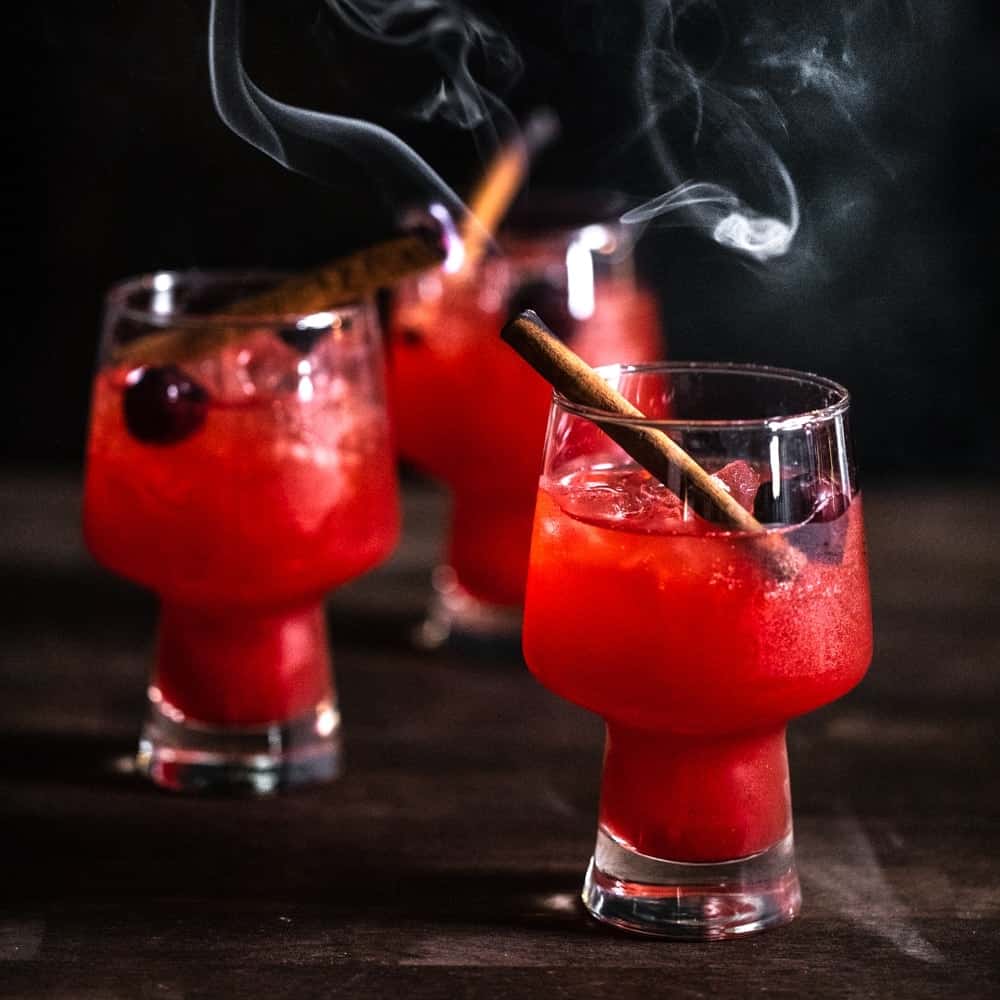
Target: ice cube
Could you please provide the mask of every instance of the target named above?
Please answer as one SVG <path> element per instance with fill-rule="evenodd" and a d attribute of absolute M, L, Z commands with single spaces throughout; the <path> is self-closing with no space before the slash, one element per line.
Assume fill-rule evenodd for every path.
<path fill-rule="evenodd" d="M 684 519 L 684 506 L 675 494 L 644 471 L 633 469 L 613 469 L 609 470 L 590 470 L 567 477 L 560 483 L 558 500 L 564 511 L 576 519 L 602 527 L 623 529 L 648 533 L 678 530 Z"/>
<path fill-rule="evenodd" d="M 222 402 L 235 404 L 269 398 L 296 388 L 298 354 L 266 329 L 244 331 L 230 343 L 204 357 L 188 363 L 185 367 L 205 386 L 212 399 Z"/>
<path fill-rule="evenodd" d="M 736 460 L 729 463 L 715 473 L 713 477 L 721 482 L 737 502 L 747 511 L 752 511 L 754 507 L 754 501 L 761 482 L 761 476 L 749 463 L 743 460 Z"/>
<path fill-rule="evenodd" d="M 258 398 L 276 397 L 297 393 L 301 379 L 300 365 L 309 365 L 294 348 L 269 333 L 266 337 L 261 337 L 237 353 L 235 360 L 234 373 L 241 384 L 242 390 L 248 395 Z"/>

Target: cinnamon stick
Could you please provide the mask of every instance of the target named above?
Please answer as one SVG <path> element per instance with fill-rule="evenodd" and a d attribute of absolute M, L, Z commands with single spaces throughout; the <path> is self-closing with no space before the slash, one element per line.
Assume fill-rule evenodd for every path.
<path fill-rule="evenodd" d="M 408 275 L 431 267 L 443 260 L 443 251 L 427 239 L 414 235 L 406 235 L 361 250 L 310 271 L 290 278 L 265 291 L 229 304 L 221 313 L 226 316 L 245 316 L 276 317 L 314 313 L 359 299 L 383 286 L 391 284 Z M 200 357 L 236 340 L 248 331 L 244 325 L 229 327 L 208 323 L 189 327 L 167 329 L 118 346 L 113 361 L 137 365 L 175 363 Z"/>
<path fill-rule="evenodd" d="M 532 160 L 541 148 L 554 138 L 559 128 L 558 120 L 553 112 L 547 109 L 538 109 L 530 116 L 520 133 L 501 149 L 472 195 L 469 203 L 470 219 L 463 227 L 462 236 L 465 252 L 465 257 L 459 274 L 469 274 L 487 249 L 488 243 L 524 182 Z"/>
<path fill-rule="evenodd" d="M 793 578 L 805 564 L 805 557 L 781 535 L 767 532 L 763 525 L 733 497 L 719 480 L 710 474 L 672 438 L 655 427 L 601 421 L 595 418 L 601 429 L 643 467 L 669 488 L 679 470 L 690 488 L 698 493 L 716 509 L 723 523 L 736 530 L 761 536 L 755 545 L 766 567 L 779 581 Z M 605 411 L 611 417 L 617 416 L 645 420 L 645 415 L 597 374 L 593 369 L 553 334 L 533 311 L 527 310 L 508 322 L 501 332 L 501 338 L 512 347 L 569 402 Z"/>

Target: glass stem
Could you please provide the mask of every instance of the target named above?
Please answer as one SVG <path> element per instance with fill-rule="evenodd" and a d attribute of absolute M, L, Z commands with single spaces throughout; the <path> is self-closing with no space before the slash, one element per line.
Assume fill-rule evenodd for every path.
<path fill-rule="evenodd" d="M 192 608 L 164 601 L 161 608 L 153 697 L 162 699 L 166 709 L 186 719 L 216 725 L 257 725 L 288 720 L 310 710 L 332 693 L 332 675 L 326 624 L 320 599 L 304 604 L 277 610 L 246 607 Z"/>
<path fill-rule="evenodd" d="M 698 736 L 639 730 L 608 722 L 600 810 L 600 825 L 609 835 L 644 855 L 667 860 L 693 862 L 713 862 L 743 858 L 773 846 L 791 831 L 791 806 L 784 726 L 748 734 Z"/>

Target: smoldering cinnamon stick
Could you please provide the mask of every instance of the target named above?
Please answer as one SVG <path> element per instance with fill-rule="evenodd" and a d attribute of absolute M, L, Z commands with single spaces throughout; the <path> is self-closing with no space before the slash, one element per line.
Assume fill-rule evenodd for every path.
<path fill-rule="evenodd" d="M 534 157 L 559 133 L 559 121 L 553 111 L 542 107 L 531 114 L 521 130 L 498 153 L 470 198 L 469 205 L 470 213 L 462 232 L 465 256 L 460 274 L 470 275 L 483 255 L 511 204 L 523 185 Z"/>
<path fill-rule="evenodd" d="M 314 313 L 359 299 L 381 287 L 389 285 L 412 273 L 428 269 L 443 260 L 443 250 L 427 239 L 408 234 L 356 252 L 315 269 L 290 278 L 265 291 L 230 304 L 221 312 L 226 316 L 251 316 L 274 317 Z M 137 365 L 176 363 L 203 356 L 239 338 L 245 331 L 244 327 L 207 325 L 168 329 L 121 345 L 113 358 L 117 362 Z"/>
<path fill-rule="evenodd" d="M 601 429 L 652 475 L 669 487 L 679 471 L 685 478 L 689 489 L 694 490 L 716 509 L 722 522 L 735 530 L 760 535 L 757 545 L 761 558 L 771 573 L 780 580 L 792 579 L 804 565 L 806 558 L 780 535 L 767 532 L 763 525 L 734 498 L 720 481 L 711 475 L 675 441 L 658 428 L 597 420 Z M 512 347 L 561 394 L 571 402 L 607 412 L 611 416 L 644 419 L 645 415 L 599 376 L 594 370 L 553 334 L 533 311 L 527 310 L 510 321 L 501 332 L 501 338 Z"/>

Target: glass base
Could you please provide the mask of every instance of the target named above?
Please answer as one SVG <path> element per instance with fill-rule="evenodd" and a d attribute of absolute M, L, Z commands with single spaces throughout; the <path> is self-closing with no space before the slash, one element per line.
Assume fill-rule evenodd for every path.
<path fill-rule="evenodd" d="M 289 721 L 250 727 L 219 727 L 188 720 L 164 703 L 155 688 L 150 691 L 148 715 L 141 734 L 137 757 L 137 767 L 161 787 L 183 792 L 238 792 L 268 794 L 292 787 L 332 780 L 342 772 L 342 758 L 339 711 L 329 700 L 323 700 L 311 711 Z"/>
<path fill-rule="evenodd" d="M 696 940 L 723 939 L 764 930 L 790 922 L 800 910 L 801 894 L 795 865 L 792 833 L 766 851 L 737 860 L 714 863 L 688 863 L 658 859 L 630 850 L 600 829 L 583 888 L 582 900 L 594 918 L 630 932 L 665 938 Z"/>
<path fill-rule="evenodd" d="M 438 649 L 452 640 L 470 640 L 474 643 L 492 643 L 512 646 L 519 649 L 523 615 L 521 607 L 490 604 L 475 597 L 461 586 L 453 569 L 448 566 L 439 566 L 434 571 L 432 581 L 434 593 L 426 618 L 414 631 L 414 643 L 420 648 L 428 650 Z"/>

